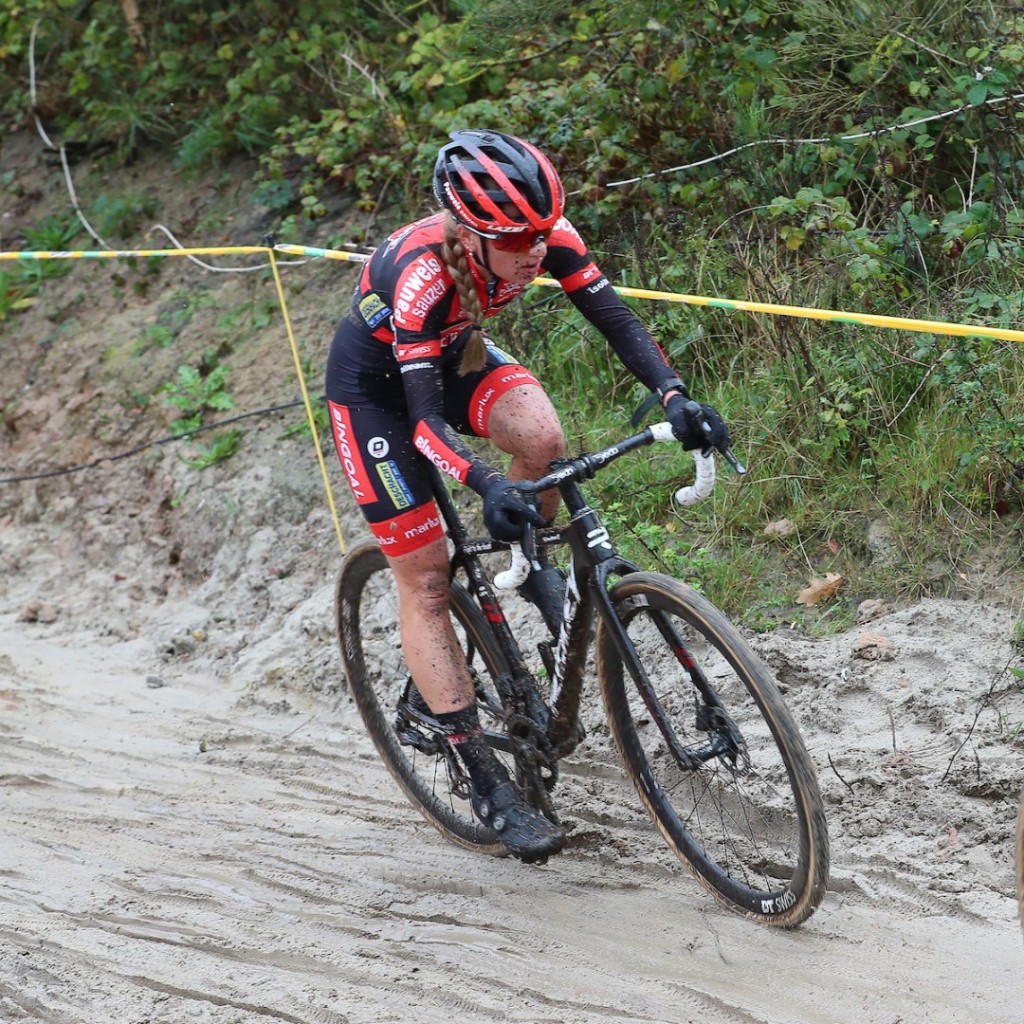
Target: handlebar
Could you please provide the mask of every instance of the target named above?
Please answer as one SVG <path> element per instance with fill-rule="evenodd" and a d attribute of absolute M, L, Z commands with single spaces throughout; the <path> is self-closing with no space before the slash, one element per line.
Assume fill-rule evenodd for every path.
<path fill-rule="evenodd" d="M 593 478 L 598 471 L 617 459 L 639 448 L 658 442 L 676 442 L 671 423 L 664 421 L 650 426 L 631 436 L 595 453 L 581 455 L 574 459 L 566 460 L 549 473 L 535 481 L 517 481 L 516 486 L 523 494 L 532 495 L 571 480 L 578 482 Z M 739 475 L 746 474 L 746 467 L 740 463 L 730 448 L 726 448 L 720 453 Z M 708 461 L 713 463 L 710 457 L 712 449 L 707 447 L 704 451 Z"/>
<path fill-rule="evenodd" d="M 524 495 L 533 495 L 571 480 L 577 482 L 592 479 L 598 471 L 622 456 L 656 442 L 677 442 L 671 424 L 667 421 L 654 424 L 631 436 L 595 453 L 581 455 L 576 458 L 562 462 L 549 473 L 535 481 L 517 481 L 516 486 Z M 674 497 L 679 504 L 691 505 L 710 494 L 715 482 L 714 450 L 718 450 L 737 474 L 744 475 L 746 470 L 729 447 L 718 449 L 708 448 L 693 451 L 696 467 L 696 474 L 693 483 L 677 490 Z M 534 528 L 528 525 L 521 543 L 511 545 L 512 562 L 509 569 L 495 575 L 494 584 L 499 589 L 514 589 L 525 580 L 536 557 L 536 542 Z M 706 433 L 711 429 L 698 405 L 699 418 Z"/>

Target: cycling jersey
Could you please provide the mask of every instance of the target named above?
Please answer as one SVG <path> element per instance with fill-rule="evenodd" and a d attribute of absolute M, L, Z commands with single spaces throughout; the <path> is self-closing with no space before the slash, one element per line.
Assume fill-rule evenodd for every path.
<path fill-rule="evenodd" d="M 346 407 L 370 402 L 405 416 L 416 449 L 444 472 L 479 491 L 484 480 L 496 472 L 462 440 L 445 413 L 445 381 L 455 367 L 473 326 L 461 305 L 452 277 L 441 257 L 445 213 L 438 213 L 400 229 L 375 251 L 362 270 L 350 309 L 339 326 L 328 361 L 327 394 L 333 406 Z M 591 260 L 586 247 L 571 223 L 564 217 L 557 222 L 549 238 L 541 268 L 557 280 L 574 305 L 604 335 L 629 370 L 652 391 L 680 385 L 659 347 Z M 498 313 L 523 290 L 523 286 L 489 276 L 470 260 L 485 321 Z M 475 411 L 468 416 L 472 432 L 486 437 L 486 416 L 499 394 L 477 396 Z M 520 367 L 523 384 L 538 385 L 530 372 Z"/>

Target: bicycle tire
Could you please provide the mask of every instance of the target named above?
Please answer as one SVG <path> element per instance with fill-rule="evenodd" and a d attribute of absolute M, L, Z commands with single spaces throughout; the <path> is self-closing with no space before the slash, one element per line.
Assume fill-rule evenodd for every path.
<path fill-rule="evenodd" d="M 613 737 L 643 804 L 673 851 L 712 895 L 735 912 L 769 926 L 794 927 L 806 920 L 820 904 L 826 889 L 829 861 L 827 826 L 814 768 L 795 722 L 771 676 L 732 624 L 700 594 L 663 574 L 638 572 L 621 578 L 610 591 L 611 603 L 651 684 L 648 706 L 606 623 L 598 624 L 597 663 L 601 690 Z M 710 738 L 719 721 L 738 728 L 728 735 L 741 735 L 740 756 L 710 755 Z M 697 719 L 697 673 L 703 672 L 721 703 L 703 723 Z M 707 760 L 694 767 L 697 754 L 708 754 Z M 661 715 L 668 727 L 657 726 Z M 675 632 L 666 636 L 668 623 Z"/>
<path fill-rule="evenodd" d="M 474 816 L 468 800 L 454 793 L 444 753 L 428 753 L 402 742 L 396 729 L 396 710 L 409 676 L 400 647 L 395 579 L 376 541 L 370 540 L 350 549 L 338 574 L 335 597 L 336 620 L 341 653 L 352 696 L 368 732 L 389 771 L 412 804 L 447 839 L 464 848 L 503 857 L 508 852 L 493 830 L 481 824 Z M 491 701 L 499 701 L 490 681 L 496 674 L 505 672 L 505 659 L 495 646 L 480 609 L 461 584 L 453 581 L 451 592 L 452 619 L 478 686 L 487 688 Z M 485 728 L 499 729 L 496 719 L 488 720 L 482 709 Z"/>

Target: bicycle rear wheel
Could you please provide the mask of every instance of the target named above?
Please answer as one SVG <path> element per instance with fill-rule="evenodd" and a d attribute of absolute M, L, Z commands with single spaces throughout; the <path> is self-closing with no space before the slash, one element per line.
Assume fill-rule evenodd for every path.
<path fill-rule="evenodd" d="M 689 588 L 659 573 L 632 573 L 611 589 L 612 604 L 630 642 L 625 660 L 607 623 L 600 622 L 597 643 L 598 669 L 602 693 L 615 741 L 642 801 L 671 848 L 716 898 L 737 912 L 765 924 L 792 928 L 810 917 L 825 894 L 829 859 L 827 828 L 814 768 L 792 717 L 770 675 L 736 630 L 707 600 Z"/>
<path fill-rule="evenodd" d="M 508 852 L 493 831 L 479 823 L 470 807 L 468 781 L 450 744 L 416 719 L 415 708 L 426 711 L 425 705 L 409 700 L 411 679 L 402 652 L 399 634 L 397 591 L 392 573 L 377 543 L 371 540 L 354 547 L 347 555 L 337 578 L 335 609 L 341 653 L 353 698 L 378 752 L 410 801 L 446 838 L 463 847 L 501 856 Z M 478 605 L 458 582 L 453 582 L 451 590 L 452 619 L 476 687 L 483 728 L 496 730 L 501 705 L 491 680 L 506 671 L 504 658 L 496 648 Z"/>

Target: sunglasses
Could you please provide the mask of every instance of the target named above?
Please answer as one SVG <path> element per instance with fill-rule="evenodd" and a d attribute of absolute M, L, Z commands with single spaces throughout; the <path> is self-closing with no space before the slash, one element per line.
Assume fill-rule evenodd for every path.
<path fill-rule="evenodd" d="M 532 249 L 541 241 L 546 242 L 552 233 L 552 228 L 543 231 L 519 232 L 512 234 L 505 234 L 496 236 L 484 235 L 497 251 L 508 252 L 526 252 Z"/>

